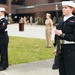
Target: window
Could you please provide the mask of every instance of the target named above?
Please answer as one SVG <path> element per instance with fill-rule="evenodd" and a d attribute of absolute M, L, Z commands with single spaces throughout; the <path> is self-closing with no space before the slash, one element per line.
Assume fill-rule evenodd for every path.
<path fill-rule="evenodd" d="M 0 0 L 0 4 L 6 4 L 6 0 Z"/>
<path fill-rule="evenodd" d="M 53 3 L 55 1 L 53 0 L 48 0 L 49 3 Z"/>
<path fill-rule="evenodd" d="M 69 0 L 61 0 L 64 1 L 71 1 Z"/>
<path fill-rule="evenodd" d="M 24 1 L 25 0 L 12 0 L 12 4 L 19 5 L 23 5 Z"/>

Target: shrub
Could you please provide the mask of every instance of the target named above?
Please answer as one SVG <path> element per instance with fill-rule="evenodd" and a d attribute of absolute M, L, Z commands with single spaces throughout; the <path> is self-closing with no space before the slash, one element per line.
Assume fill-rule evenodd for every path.
<path fill-rule="evenodd" d="M 10 24 L 13 24 L 14 22 L 12 18 L 8 20 L 9 25 Z"/>
<path fill-rule="evenodd" d="M 54 27 L 56 24 L 56 17 L 54 15 L 53 22 Z"/>
<path fill-rule="evenodd" d="M 44 18 L 42 17 L 35 17 L 35 23 L 39 25 L 44 25 Z"/>

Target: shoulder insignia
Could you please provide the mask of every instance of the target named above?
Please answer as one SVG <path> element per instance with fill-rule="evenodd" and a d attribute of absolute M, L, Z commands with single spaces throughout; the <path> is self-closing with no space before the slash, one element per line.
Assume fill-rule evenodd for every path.
<path fill-rule="evenodd" d="M 3 23 L 2 26 L 5 26 L 5 23 Z"/>
<path fill-rule="evenodd" d="M 74 20 L 69 20 L 69 22 L 75 22 Z"/>

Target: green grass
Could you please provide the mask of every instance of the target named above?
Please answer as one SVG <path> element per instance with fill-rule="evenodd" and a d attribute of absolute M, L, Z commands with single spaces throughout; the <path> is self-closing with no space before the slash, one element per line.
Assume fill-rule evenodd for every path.
<path fill-rule="evenodd" d="M 54 56 L 52 53 L 54 49 L 54 47 L 50 48 L 46 48 L 45 40 L 43 39 L 30 38 L 16 37 L 9 37 L 10 41 L 9 42 L 8 55 L 9 59 L 9 63 L 10 65 L 15 64 L 26 63 L 39 60 L 43 60 L 53 58 Z"/>

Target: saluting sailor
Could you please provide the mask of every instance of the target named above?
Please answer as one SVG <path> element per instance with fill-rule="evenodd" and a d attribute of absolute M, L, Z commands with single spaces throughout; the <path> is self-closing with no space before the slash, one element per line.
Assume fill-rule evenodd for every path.
<path fill-rule="evenodd" d="M 1 7 L 0 8 L 0 57 L 1 55 L 0 61 L 1 59 L 0 64 L 0 71 L 5 70 L 8 66 L 8 44 L 9 38 L 8 37 L 7 30 L 6 32 L 8 22 L 5 17 L 5 10 L 6 12 L 5 8 Z"/>

